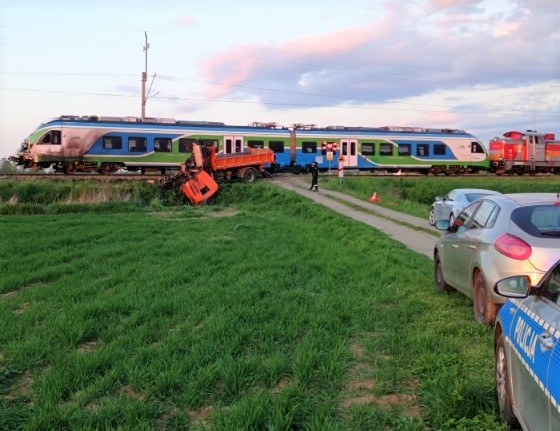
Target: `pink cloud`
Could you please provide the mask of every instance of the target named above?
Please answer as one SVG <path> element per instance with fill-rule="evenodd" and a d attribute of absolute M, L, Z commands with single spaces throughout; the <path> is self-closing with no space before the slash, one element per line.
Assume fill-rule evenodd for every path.
<path fill-rule="evenodd" d="M 462 8 L 466 6 L 469 7 L 477 5 L 482 2 L 480 0 L 432 0 L 427 3 L 426 9 L 436 11 L 441 11 L 447 9 L 455 9 Z"/>
<path fill-rule="evenodd" d="M 193 16 L 187 15 L 180 17 L 175 20 L 174 19 L 174 24 L 180 25 L 183 26 L 187 26 L 192 25 L 196 23 L 196 19 Z"/>
<path fill-rule="evenodd" d="M 219 87 L 213 86 L 208 93 L 209 97 L 217 97 L 229 93 L 234 87 L 251 78 L 284 64 L 284 65 L 310 59 L 323 59 L 330 56 L 349 53 L 389 33 L 392 28 L 392 20 L 386 18 L 378 25 L 374 24 L 336 31 L 329 33 L 302 37 L 276 45 L 247 45 L 235 47 L 206 59 L 201 65 L 201 73 L 205 80 L 222 83 Z"/>

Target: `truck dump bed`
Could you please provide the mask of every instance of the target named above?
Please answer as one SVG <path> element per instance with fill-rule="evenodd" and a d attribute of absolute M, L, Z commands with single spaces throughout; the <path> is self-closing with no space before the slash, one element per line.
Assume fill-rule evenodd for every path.
<path fill-rule="evenodd" d="M 212 157 L 211 164 L 213 171 L 219 171 L 257 165 L 263 165 L 269 163 L 274 163 L 275 159 L 273 151 L 269 149 L 249 149 L 248 153 L 242 153 L 214 156 Z"/>

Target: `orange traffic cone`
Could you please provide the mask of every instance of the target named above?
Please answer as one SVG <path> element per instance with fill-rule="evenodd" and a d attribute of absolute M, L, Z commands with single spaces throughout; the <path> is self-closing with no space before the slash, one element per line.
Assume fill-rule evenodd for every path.
<path fill-rule="evenodd" d="M 377 197 L 377 193 L 375 191 L 374 194 L 370 197 L 370 201 L 373 202 L 381 202 L 381 199 Z"/>

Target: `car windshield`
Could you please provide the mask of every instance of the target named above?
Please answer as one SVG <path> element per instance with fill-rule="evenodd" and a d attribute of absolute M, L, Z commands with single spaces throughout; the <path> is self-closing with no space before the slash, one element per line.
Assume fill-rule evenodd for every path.
<path fill-rule="evenodd" d="M 482 193 L 478 192 L 480 193 L 468 193 L 465 195 L 468 202 L 472 202 L 482 196 L 486 195 L 488 193 Z"/>
<path fill-rule="evenodd" d="M 560 206 L 554 205 L 535 205 L 521 207 L 514 210 L 511 215 L 511 220 L 528 234 L 537 237 L 560 237 Z"/>

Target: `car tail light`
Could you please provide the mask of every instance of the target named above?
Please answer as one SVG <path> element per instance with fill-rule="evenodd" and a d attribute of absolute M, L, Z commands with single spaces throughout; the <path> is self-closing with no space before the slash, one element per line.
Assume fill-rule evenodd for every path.
<path fill-rule="evenodd" d="M 499 252 L 508 257 L 518 260 L 523 260 L 527 259 L 531 256 L 532 252 L 531 246 L 524 241 L 517 237 L 507 233 L 503 233 L 494 243 L 494 246 Z"/>

